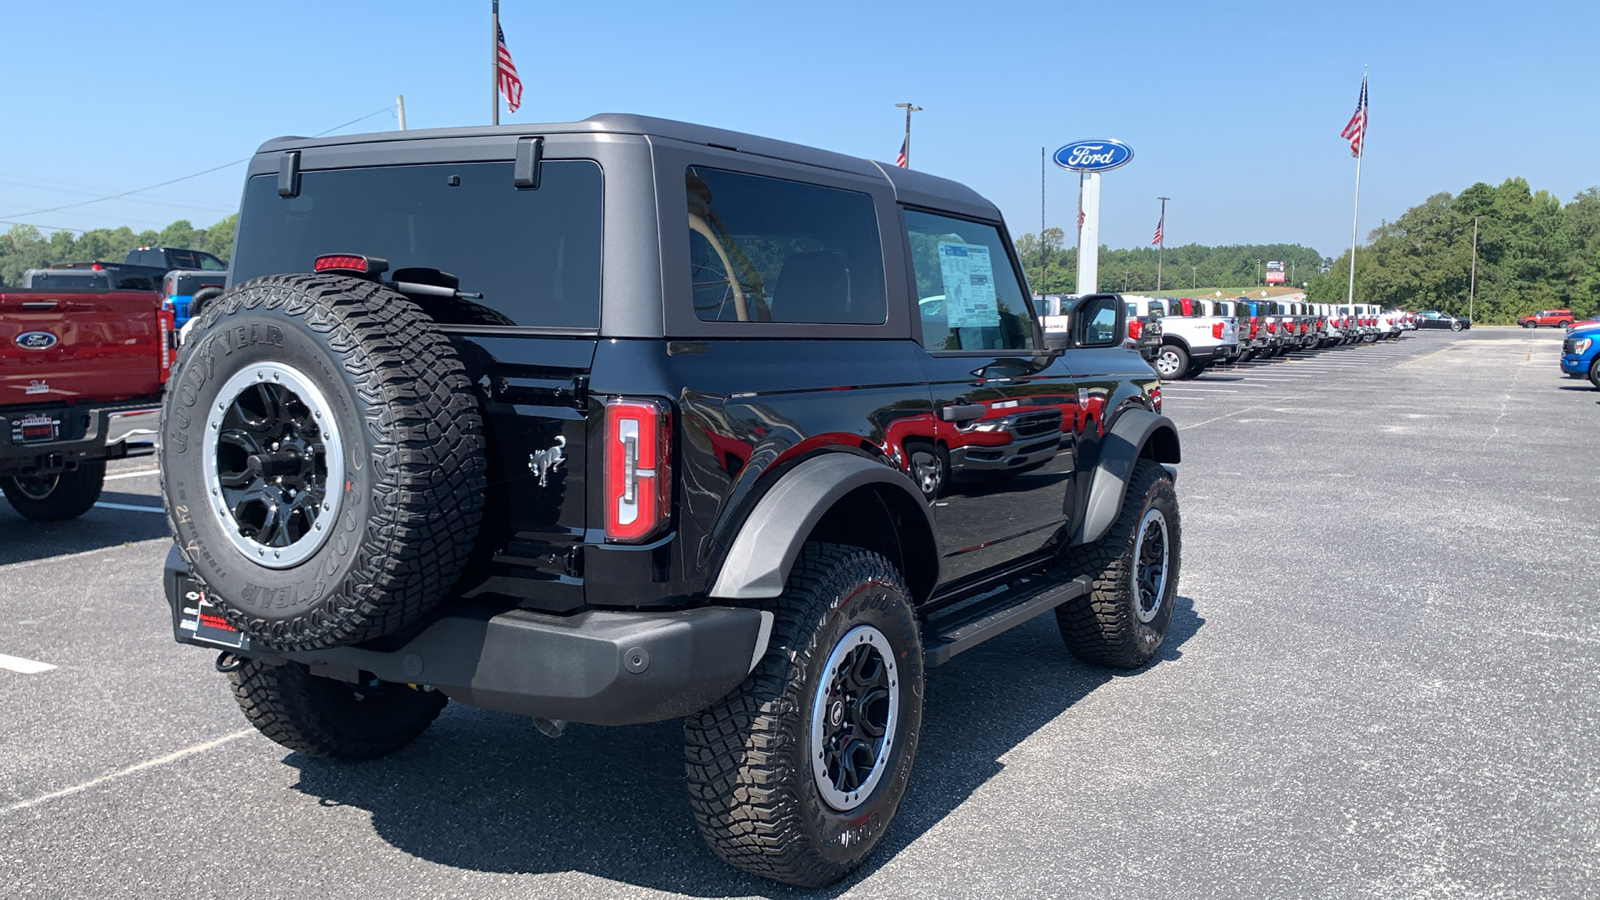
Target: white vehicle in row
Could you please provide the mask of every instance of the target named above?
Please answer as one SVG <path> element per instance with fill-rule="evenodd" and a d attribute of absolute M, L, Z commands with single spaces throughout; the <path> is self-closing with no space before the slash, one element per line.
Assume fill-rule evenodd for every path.
<path fill-rule="evenodd" d="M 1163 327 L 1162 346 L 1151 365 L 1164 380 L 1194 377 L 1211 365 L 1232 360 L 1239 355 L 1238 329 L 1236 317 L 1217 315 L 1213 302 L 1188 298 L 1166 299 L 1135 295 L 1123 295 L 1124 300 L 1133 306 L 1140 316 L 1160 315 Z"/>

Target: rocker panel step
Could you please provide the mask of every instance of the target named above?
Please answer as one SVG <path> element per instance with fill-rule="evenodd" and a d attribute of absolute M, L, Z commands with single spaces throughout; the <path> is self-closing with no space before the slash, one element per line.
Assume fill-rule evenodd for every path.
<path fill-rule="evenodd" d="M 1017 580 L 988 594 L 981 595 L 959 606 L 938 611 L 923 622 L 925 666 L 932 667 L 946 663 L 954 656 L 1064 603 L 1090 592 L 1093 583 L 1087 575 L 1064 581 L 1050 578 L 1048 574 L 1035 574 Z"/>

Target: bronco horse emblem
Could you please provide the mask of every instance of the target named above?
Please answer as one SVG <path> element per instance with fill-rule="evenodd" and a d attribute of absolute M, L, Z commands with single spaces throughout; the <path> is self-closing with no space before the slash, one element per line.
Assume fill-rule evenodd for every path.
<path fill-rule="evenodd" d="M 540 487 L 547 487 L 549 474 L 560 468 L 565 459 L 563 449 L 567 443 L 564 436 L 557 435 L 555 439 L 555 445 L 549 448 L 529 455 L 528 467 L 532 473 L 538 477 Z"/>

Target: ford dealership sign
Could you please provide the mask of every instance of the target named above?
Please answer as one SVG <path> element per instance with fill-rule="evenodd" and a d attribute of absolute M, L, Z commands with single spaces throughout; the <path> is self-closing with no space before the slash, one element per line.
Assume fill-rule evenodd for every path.
<path fill-rule="evenodd" d="M 1059 167 L 1080 172 L 1102 172 L 1112 170 L 1128 163 L 1133 157 L 1133 150 L 1124 143 L 1114 140 L 1082 140 L 1065 145 L 1055 152 L 1054 161 Z"/>

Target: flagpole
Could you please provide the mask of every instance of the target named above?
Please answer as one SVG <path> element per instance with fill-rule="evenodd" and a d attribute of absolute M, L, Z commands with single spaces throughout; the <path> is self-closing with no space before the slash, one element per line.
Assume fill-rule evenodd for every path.
<path fill-rule="evenodd" d="M 1164 210 L 1168 197 L 1157 197 L 1161 202 L 1161 211 L 1158 223 L 1158 232 L 1159 236 L 1158 245 L 1158 271 L 1157 294 L 1159 298 L 1162 287 L 1162 268 L 1164 252 Z"/>
<path fill-rule="evenodd" d="M 1347 294 L 1347 302 L 1353 315 L 1353 292 L 1357 245 L 1360 180 L 1366 137 L 1367 114 L 1366 95 L 1367 66 L 1364 66 L 1363 79 L 1361 122 L 1361 136 L 1357 154 L 1355 198 L 1352 221 L 1352 245 Z"/>
<path fill-rule="evenodd" d="M 499 37 L 498 14 L 499 0 L 491 0 L 492 4 L 491 23 L 491 125 L 499 125 L 499 113 L 498 109 L 499 99 Z"/>

